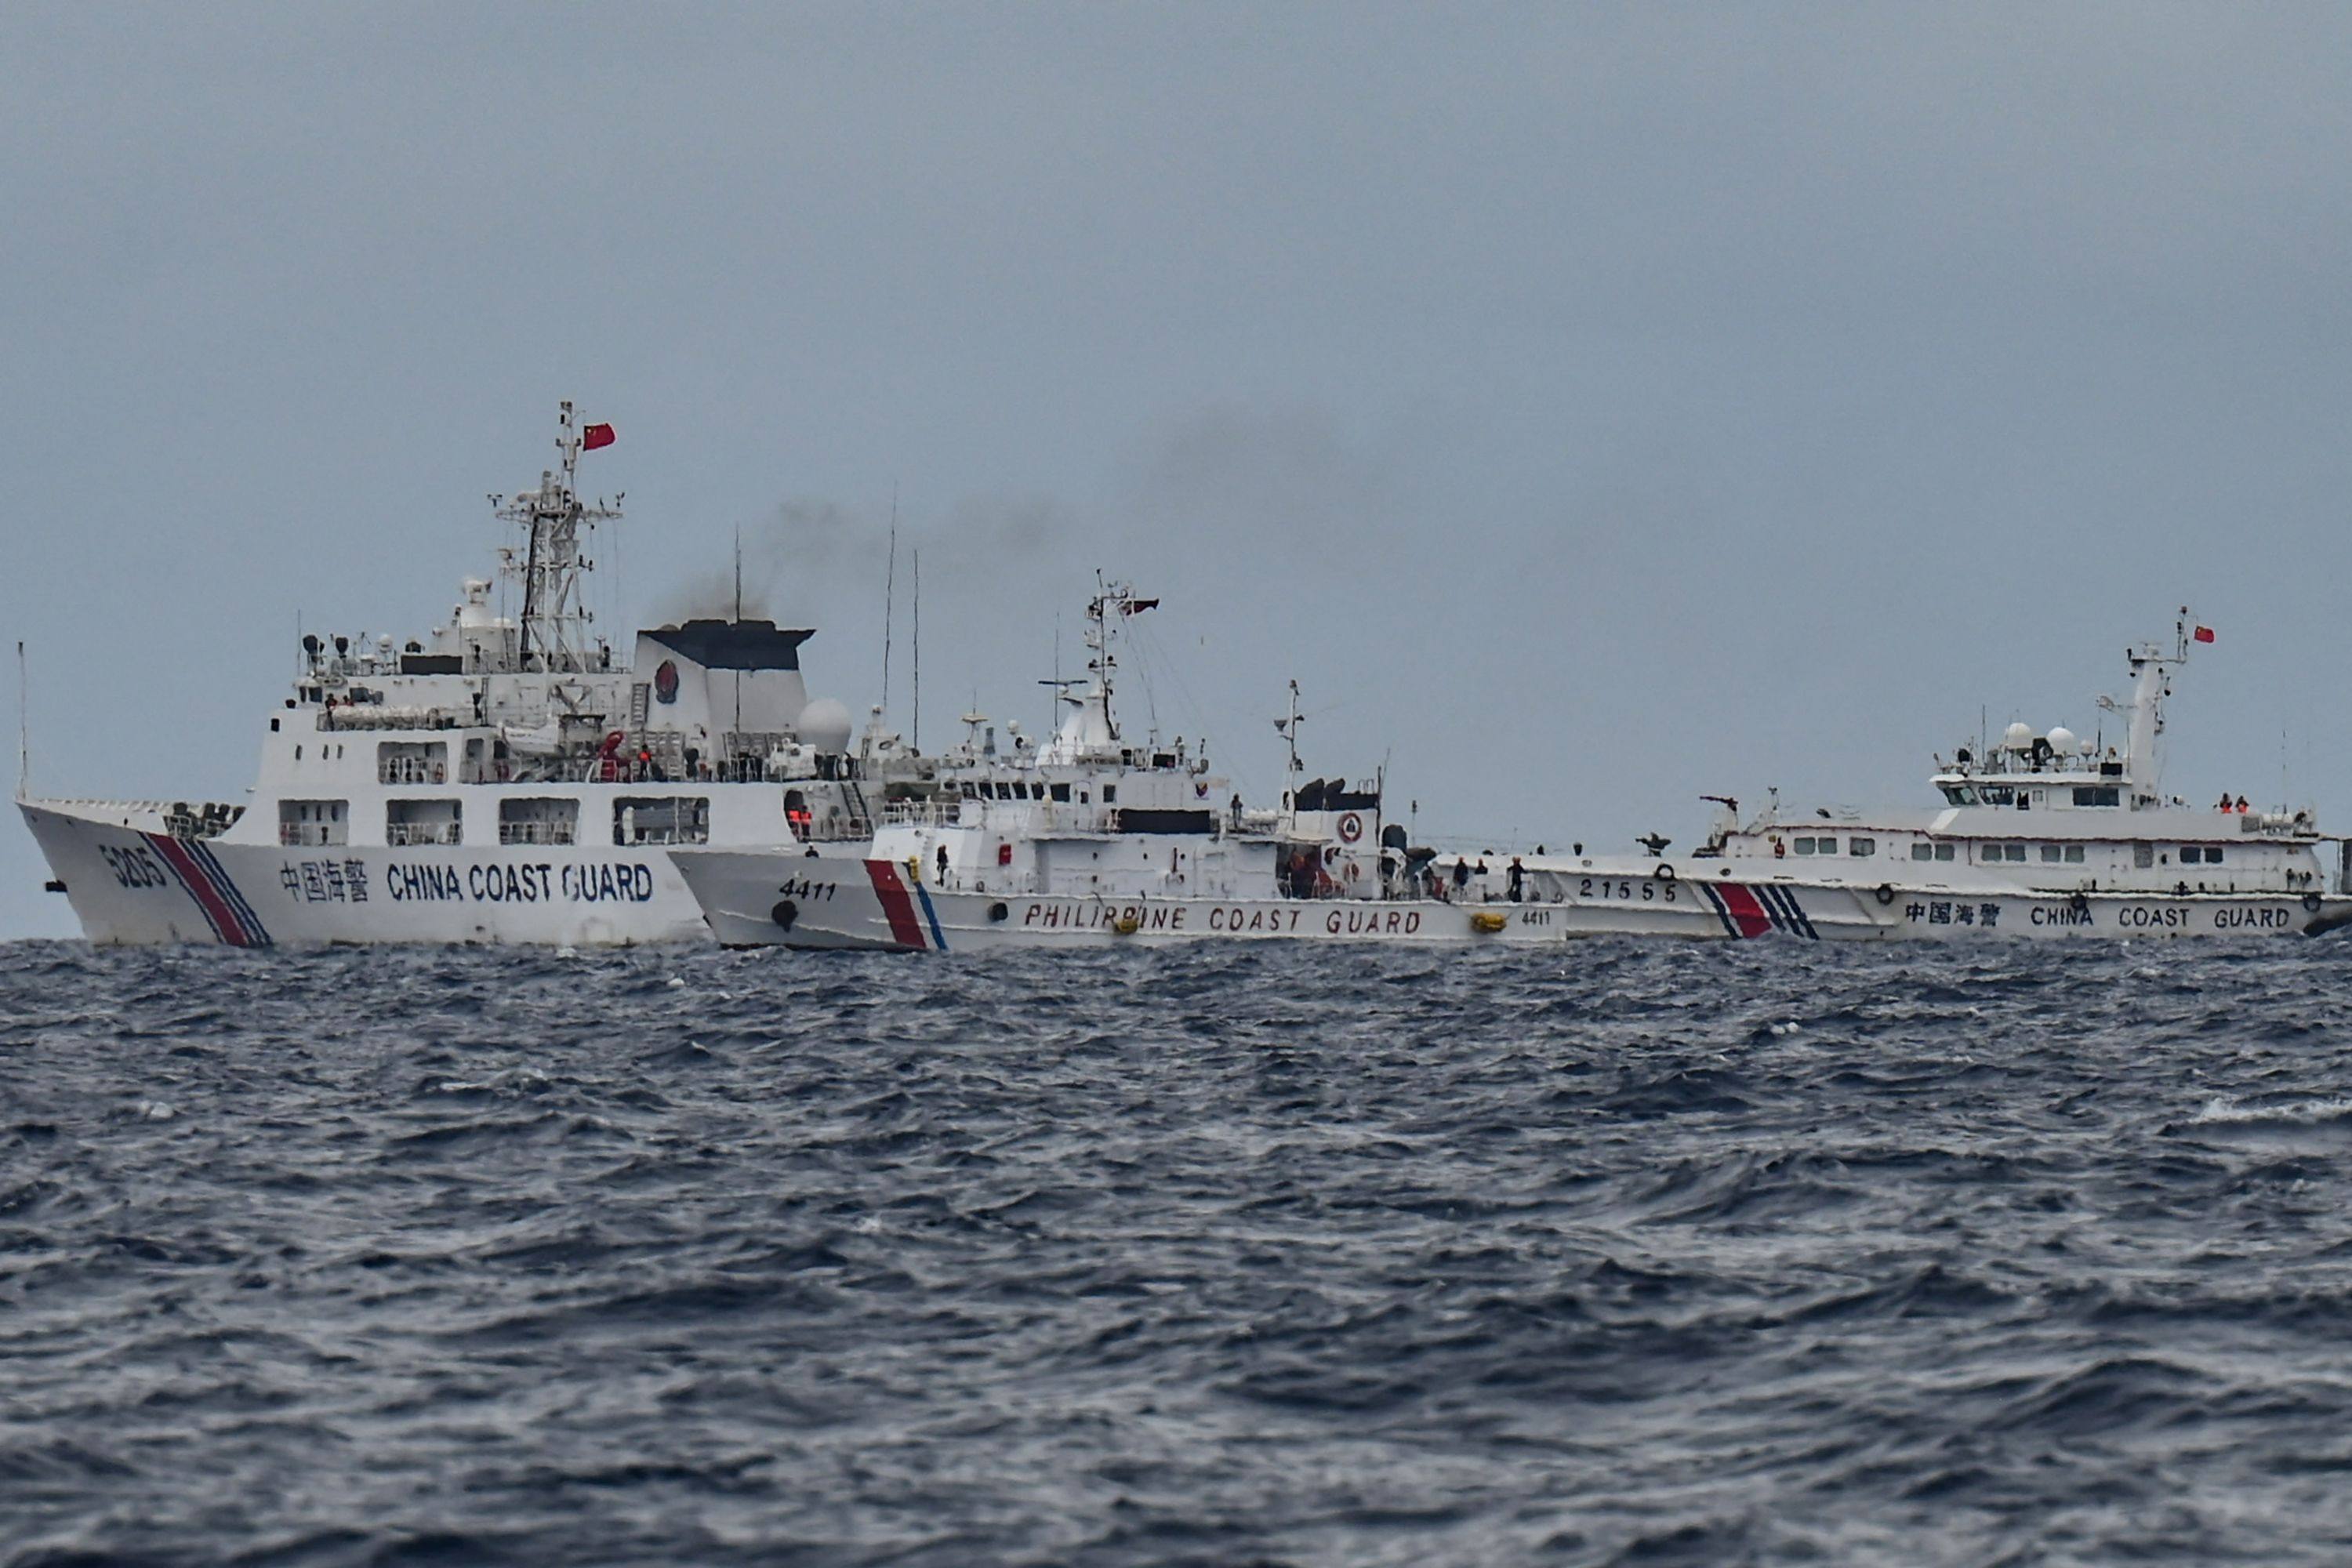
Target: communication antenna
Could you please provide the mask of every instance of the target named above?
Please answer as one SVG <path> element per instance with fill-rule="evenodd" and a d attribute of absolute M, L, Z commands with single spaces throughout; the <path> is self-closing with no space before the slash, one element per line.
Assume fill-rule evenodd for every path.
<path fill-rule="evenodd" d="M 912 733 L 913 750 L 920 754 L 920 653 L 919 614 L 920 599 L 919 547 L 912 551 L 912 651 L 913 658 L 912 705 L 913 709 Z"/>
<path fill-rule="evenodd" d="M 20 764 L 17 794 L 21 799 L 26 796 L 29 787 L 28 691 L 25 642 L 18 638 L 16 647 L 19 681 L 19 715 Z"/>
<path fill-rule="evenodd" d="M 743 619 L 741 530 L 739 522 L 734 531 L 734 595 L 733 620 L 739 628 Z M 732 671 L 733 728 L 735 738 L 730 743 L 730 747 L 740 745 L 740 683 L 743 671 L 739 668 Z"/>
<path fill-rule="evenodd" d="M 888 537 L 888 564 L 886 578 L 885 643 L 882 669 L 882 703 L 886 710 L 889 698 L 889 668 L 892 641 L 892 607 L 895 596 L 896 524 L 898 507 L 898 484 L 894 479 Z"/>

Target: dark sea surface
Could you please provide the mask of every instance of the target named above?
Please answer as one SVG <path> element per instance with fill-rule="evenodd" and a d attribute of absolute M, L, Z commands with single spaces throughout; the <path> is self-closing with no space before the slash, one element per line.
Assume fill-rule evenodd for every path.
<path fill-rule="evenodd" d="M 1547 955 L 1265 946 L 940 961 L 658 951 L 617 953 L 103 952 L 62 943 L 0 947 L 0 1563 L 2339 1563 L 2352 1554 L 2352 949 L 2340 942 L 1863 950 L 1765 942 L 1718 947 L 1597 942 Z"/>

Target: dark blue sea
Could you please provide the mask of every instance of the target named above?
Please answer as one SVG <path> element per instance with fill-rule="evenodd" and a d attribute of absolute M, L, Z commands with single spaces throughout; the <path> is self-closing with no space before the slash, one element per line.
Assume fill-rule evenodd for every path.
<path fill-rule="evenodd" d="M 2340 942 L 1844 950 L 1769 941 L 1722 947 L 1595 943 L 1546 955 L 1267 947 L 938 961 L 705 952 L 93 951 L 68 943 L 0 948 L 0 1564 L 1748 1564 L 2341 1563 L 2352 1554 L 2352 951 Z"/>

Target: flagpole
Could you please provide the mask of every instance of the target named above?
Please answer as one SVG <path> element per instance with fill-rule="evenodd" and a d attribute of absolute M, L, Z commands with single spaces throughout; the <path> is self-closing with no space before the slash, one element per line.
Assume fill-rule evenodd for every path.
<path fill-rule="evenodd" d="M 888 563 L 886 575 L 885 647 L 883 655 L 881 704 L 887 713 L 889 699 L 889 668 L 892 643 L 892 610 L 895 599 L 896 523 L 898 506 L 898 484 L 894 479 L 888 539 Z"/>
<path fill-rule="evenodd" d="M 920 721 L 920 655 L 919 614 L 920 600 L 919 552 L 919 546 L 912 553 L 913 597 L 912 647 L 913 655 L 912 705 L 912 742 L 915 753 L 920 754 L 919 729 Z"/>
<path fill-rule="evenodd" d="M 20 763 L 17 795 L 20 799 L 26 798 L 29 787 L 28 689 L 25 642 L 18 638 L 16 647 L 19 679 Z"/>

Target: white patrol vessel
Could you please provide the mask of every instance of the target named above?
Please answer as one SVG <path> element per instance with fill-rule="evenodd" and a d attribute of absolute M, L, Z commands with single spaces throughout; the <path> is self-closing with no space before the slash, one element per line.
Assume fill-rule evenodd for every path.
<path fill-rule="evenodd" d="M 810 860 L 798 849 L 680 848 L 674 856 L 718 938 L 727 945 L 917 952 L 1284 939 L 1445 943 L 1556 937 L 1512 920 L 1516 911 L 1419 895 L 1420 879 L 1407 878 L 1403 830 L 1382 822 L 1381 784 L 1300 778 L 1295 684 L 1290 718 L 1278 721 L 1292 741 L 1286 792 L 1279 808 L 1250 809 L 1199 748 L 1122 733 L 1112 700 L 1121 628 L 1131 616 L 1157 605 L 1121 584 L 1100 584 L 1087 611 L 1090 673 L 1048 745 L 1000 756 L 971 745 L 940 775 L 934 799 L 896 808 L 861 864 Z"/>
<path fill-rule="evenodd" d="M 537 488 L 491 503 L 518 537 L 500 555 L 520 614 L 501 615 L 489 580 L 468 579 L 450 619 L 422 640 L 305 636 L 294 690 L 267 722 L 257 784 L 237 803 L 40 799 L 19 793 L 18 805 L 89 938 L 102 943 L 211 942 L 237 944 L 416 942 L 608 943 L 708 939 L 703 921 L 667 855 L 677 844 L 791 842 L 812 853 L 862 856 L 893 781 L 919 781 L 928 771 L 874 721 L 853 750 L 849 715 L 839 702 L 807 699 L 797 652 L 812 633 L 758 620 L 705 618 L 642 631 L 624 654 L 592 635 L 583 593 L 591 531 L 620 513 L 576 493 L 580 455 L 612 441 L 610 426 L 578 425 L 567 402 L 559 416 L 560 469 L 542 473 Z"/>
<path fill-rule="evenodd" d="M 1523 858 L 1516 900 L 1496 864 L 1466 879 L 1465 896 L 1500 900 L 1515 922 L 1576 934 L 1611 932 L 1750 938 L 1775 932 L 1801 939 L 2126 938 L 2317 934 L 2352 921 L 2352 858 L 2343 841 L 2321 836 L 2310 812 L 2257 808 L 2235 795 L 2202 809 L 2162 794 L 2163 704 L 2194 643 L 2213 640 L 2183 609 L 2170 650 L 2152 642 L 2126 650 L 2134 683 L 2129 700 L 2099 700 L 2125 731 L 2118 743 L 2015 723 L 1992 745 L 1982 739 L 1937 761 L 1937 805 L 1915 809 L 1769 808 L 1743 823 L 1727 797 L 1710 842 L 1688 858 Z M 1432 868 L 1445 878 L 1458 877 L 1456 856 Z"/>

